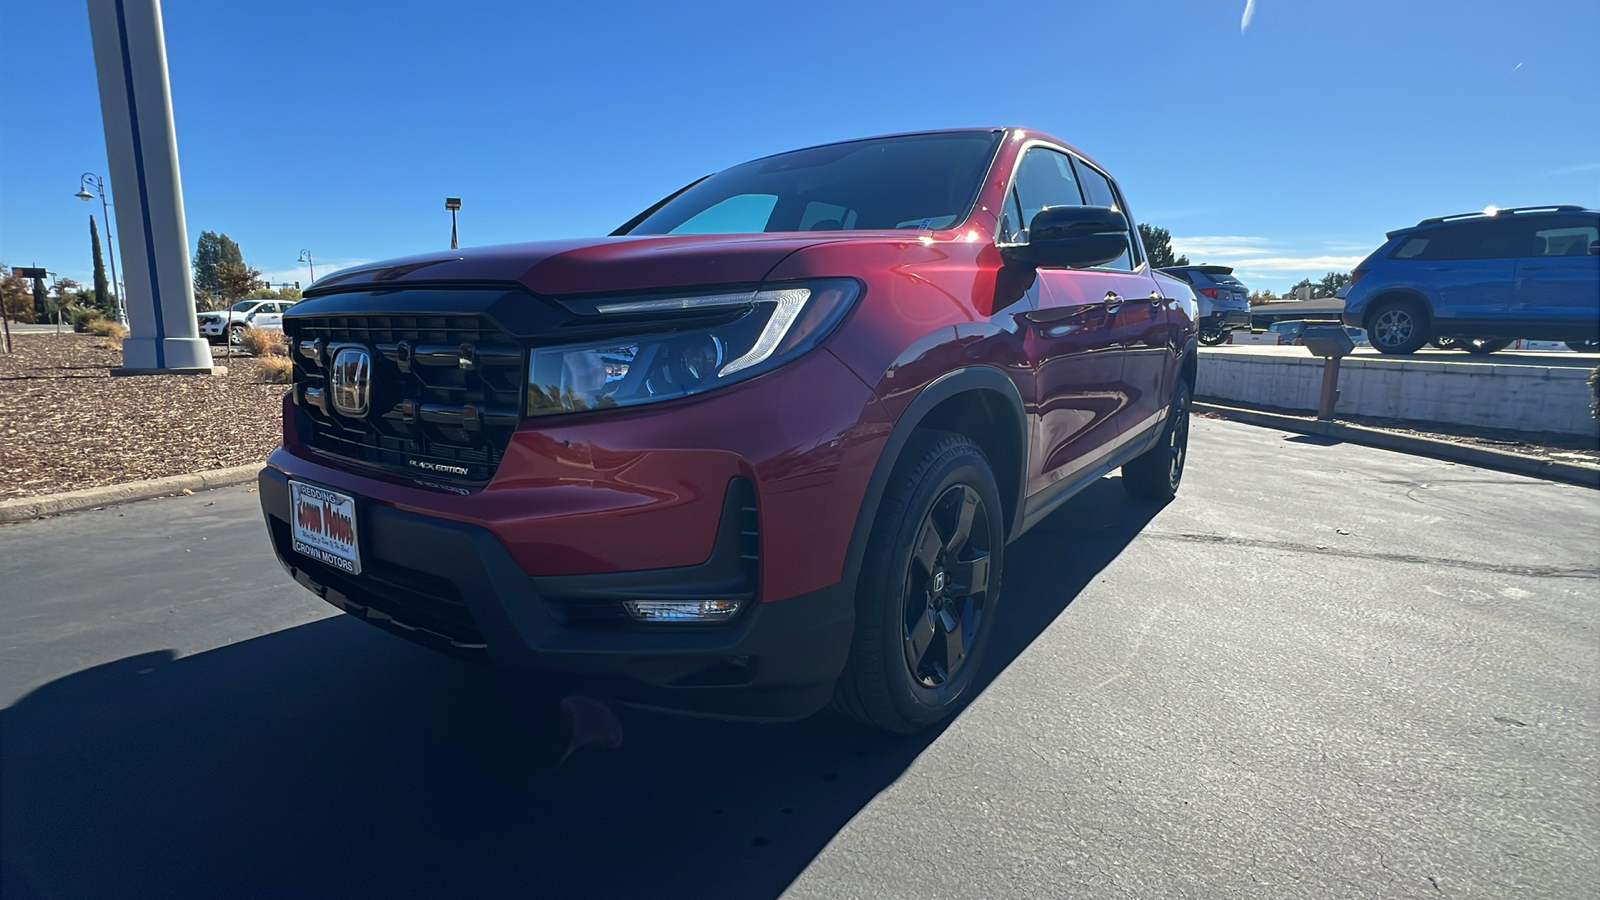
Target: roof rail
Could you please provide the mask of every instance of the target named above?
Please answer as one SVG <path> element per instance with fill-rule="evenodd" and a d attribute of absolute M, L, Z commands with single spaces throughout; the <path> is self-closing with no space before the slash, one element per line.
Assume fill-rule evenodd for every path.
<path fill-rule="evenodd" d="M 1561 205 L 1536 206 L 1505 209 L 1497 209 L 1493 212 L 1483 211 L 1429 218 L 1419 221 L 1418 226 L 1438 223 L 1458 219 L 1485 216 L 1534 212 L 1578 212 L 1585 211 L 1585 207 L 1575 205 L 1565 204 Z"/>

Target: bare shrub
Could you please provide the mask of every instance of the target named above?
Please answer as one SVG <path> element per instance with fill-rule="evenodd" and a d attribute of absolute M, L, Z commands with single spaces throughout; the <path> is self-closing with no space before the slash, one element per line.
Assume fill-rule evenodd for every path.
<path fill-rule="evenodd" d="M 243 332 L 240 344 L 258 358 L 287 357 L 287 339 L 284 331 L 252 328 Z"/>
<path fill-rule="evenodd" d="M 102 318 L 90 321 L 87 330 L 91 334 L 114 341 L 119 348 L 122 341 L 127 337 L 129 332 L 123 325 L 111 320 Z"/>
<path fill-rule="evenodd" d="M 268 383 L 278 383 L 287 384 L 292 382 L 293 370 L 293 361 L 286 356 L 273 355 L 260 357 L 258 362 L 261 370 L 261 381 Z"/>

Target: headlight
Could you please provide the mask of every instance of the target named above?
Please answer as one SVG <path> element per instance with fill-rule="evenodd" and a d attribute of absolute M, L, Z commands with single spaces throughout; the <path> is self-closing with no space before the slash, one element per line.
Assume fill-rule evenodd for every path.
<path fill-rule="evenodd" d="M 638 326 L 638 333 L 588 343 L 536 348 L 531 353 L 527 413 L 531 416 L 637 405 L 700 393 L 767 372 L 815 346 L 842 319 L 859 293 L 859 283 L 848 279 L 831 279 L 776 286 L 764 290 L 703 295 L 571 301 L 567 305 L 593 323 L 616 317 L 620 329 L 626 320 L 649 317 Z M 674 326 L 673 319 L 689 315 L 702 322 L 707 315 L 723 315 L 719 323 Z"/>

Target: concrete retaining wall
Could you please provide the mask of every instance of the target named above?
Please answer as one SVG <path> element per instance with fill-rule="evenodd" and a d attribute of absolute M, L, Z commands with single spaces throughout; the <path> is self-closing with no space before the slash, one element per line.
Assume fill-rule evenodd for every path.
<path fill-rule="evenodd" d="M 1338 414 L 1379 417 L 1564 434 L 1596 434 L 1597 423 L 1590 413 L 1591 393 L 1586 381 L 1591 370 L 1580 367 L 1517 366 L 1360 358 L 1346 358 L 1341 364 Z M 1198 396 L 1253 406 L 1315 411 L 1319 400 L 1323 361 L 1312 357 L 1299 358 L 1210 350 L 1199 355 Z"/>

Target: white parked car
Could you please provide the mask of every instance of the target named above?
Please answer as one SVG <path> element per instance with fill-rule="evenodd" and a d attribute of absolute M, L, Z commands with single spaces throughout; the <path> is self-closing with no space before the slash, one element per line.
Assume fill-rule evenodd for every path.
<path fill-rule="evenodd" d="M 244 333 L 253 328 L 272 330 L 282 330 L 282 314 L 298 301 L 256 299 L 239 301 L 227 310 L 207 312 L 198 314 L 199 333 L 212 343 L 219 343 L 225 338 L 237 346 L 241 341 Z"/>

